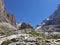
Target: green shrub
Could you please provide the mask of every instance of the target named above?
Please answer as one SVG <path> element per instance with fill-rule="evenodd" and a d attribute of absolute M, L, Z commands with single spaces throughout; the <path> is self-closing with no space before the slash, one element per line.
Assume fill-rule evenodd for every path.
<path fill-rule="evenodd" d="M 0 45 L 9 45 L 10 42 L 5 41 Z"/>
<path fill-rule="evenodd" d="M 18 41 L 14 38 L 12 39 L 11 40 L 11 41 L 16 42 Z"/>
<path fill-rule="evenodd" d="M 20 44 L 15 44 L 18 45 Z"/>

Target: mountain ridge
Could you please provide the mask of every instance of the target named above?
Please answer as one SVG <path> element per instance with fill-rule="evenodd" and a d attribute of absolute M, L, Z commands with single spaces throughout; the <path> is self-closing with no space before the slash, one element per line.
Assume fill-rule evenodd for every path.
<path fill-rule="evenodd" d="M 51 31 L 49 32 L 54 31 L 60 32 L 60 27 L 59 29 L 60 25 L 60 3 L 57 8 L 52 15 L 51 15 L 46 19 L 41 22 L 41 23 L 37 28 L 39 31 L 41 29 L 47 31 Z M 39 28 L 38 29 L 38 27 L 39 27 Z"/>

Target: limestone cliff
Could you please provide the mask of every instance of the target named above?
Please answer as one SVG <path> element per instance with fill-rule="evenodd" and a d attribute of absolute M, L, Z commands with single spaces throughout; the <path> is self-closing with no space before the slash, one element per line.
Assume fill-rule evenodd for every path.
<path fill-rule="evenodd" d="M 16 27 L 16 21 L 14 16 L 12 15 L 14 14 L 9 14 L 7 10 L 6 9 L 5 7 L 4 9 L 4 0 L 0 0 L 0 22 L 4 22 L 9 23 L 14 26 Z"/>

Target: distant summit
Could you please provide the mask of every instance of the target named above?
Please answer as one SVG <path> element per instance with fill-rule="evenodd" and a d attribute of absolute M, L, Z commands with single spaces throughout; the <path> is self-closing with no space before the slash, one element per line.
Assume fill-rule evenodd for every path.
<path fill-rule="evenodd" d="M 60 4 L 58 4 L 58 9 L 60 9 Z"/>

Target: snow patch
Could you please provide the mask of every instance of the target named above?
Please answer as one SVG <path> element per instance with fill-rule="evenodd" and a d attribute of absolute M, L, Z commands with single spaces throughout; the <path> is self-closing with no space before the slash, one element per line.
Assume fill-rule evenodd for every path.
<path fill-rule="evenodd" d="M 49 18 L 45 19 L 48 20 L 49 20 Z"/>

